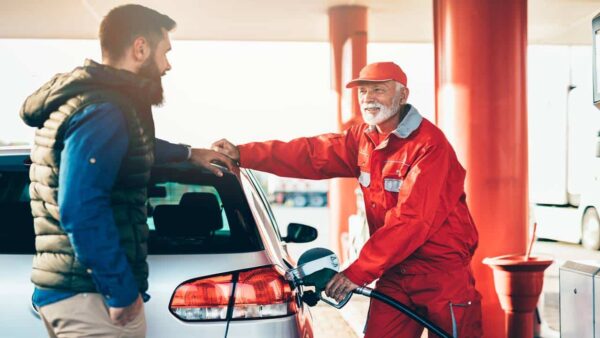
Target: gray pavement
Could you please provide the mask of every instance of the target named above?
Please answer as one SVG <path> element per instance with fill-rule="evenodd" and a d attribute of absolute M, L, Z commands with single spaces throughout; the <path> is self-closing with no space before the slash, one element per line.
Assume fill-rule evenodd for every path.
<path fill-rule="evenodd" d="M 330 338 L 335 337 L 354 338 L 358 337 L 353 327 L 345 319 L 340 311 L 328 305 L 321 303 L 311 309 L 311 313 L 313 317 L 314 338 Z"/>

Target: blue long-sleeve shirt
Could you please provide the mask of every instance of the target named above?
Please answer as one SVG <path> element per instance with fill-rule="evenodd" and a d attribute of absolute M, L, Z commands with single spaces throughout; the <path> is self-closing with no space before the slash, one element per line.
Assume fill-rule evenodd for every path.
<path fill-rule="evenodd" d="M 139 291 L 124 251 L 120 246 L 118 233 L 110 204 L 110 197 L 121 163 L 127 152 L 129 141 L 126 122 L 122 112 L 112 103 L 92 104 L 70 120 L 65 133 L 64 148 L 61 153 L 58 200 L 61 223 L 70 240 L 77 258 L 88 269 L 97 287 L 97 291 L 103 295 L 109 307 L 124 307 L 130 305 L 137 298 Z M 188 147 L 157 139 L 155 147 L 155 163 L 177 162 L 188 160 Z M 35 288 L 32 302 L 39 307 L 73 296 L 77 292 L 62 290 Z M 145 301 L 150 297 L 144 295 Z"/>

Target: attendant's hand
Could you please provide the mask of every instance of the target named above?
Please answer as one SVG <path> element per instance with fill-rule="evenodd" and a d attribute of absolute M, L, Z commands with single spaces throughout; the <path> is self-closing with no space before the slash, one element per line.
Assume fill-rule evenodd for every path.
<path fill-rule="evenodd" d="M 120 326 L 124 326 L 135 319 L 139 314 L 142 310 L 144 305 L 142 299 L 139 294 L 137 298 L 133 303 L 126 307 L 109 307 L 109 314 L 110 318 L 115 324 Z"/>
<path fill-rule="evenodd" d="M 229 141 L 225 139 L 220 139 L 222 140 L 217 141 L 212 144 L 211 149 L 227 156 L 236 162 L 239 162 L 240 158 L 240 153 L 237 147 Z"/>
<path fill-rule="evenodd" d="M 219 168 L 213 165 L 213 163 L 219 165 L 226 167 L 233 172 L 235 167 L 233 160 L 227 156 L 215 151 L 207 149 L 193 148 L 191 156 L 189 161 L 213 173 L 217 176 L 222 177 L 223 173 Z"/>
<path fill-rule="evenodd" d="M 335 275 L 329 282 L 326 287 L 325 292 L 327 296 L 334 299 L 338 302 L 342 301 L 346 296 L 350 292 L 351 292 L 359 287 L 359 285 L 355 284 L 349 279 L 341 272 Z"/>

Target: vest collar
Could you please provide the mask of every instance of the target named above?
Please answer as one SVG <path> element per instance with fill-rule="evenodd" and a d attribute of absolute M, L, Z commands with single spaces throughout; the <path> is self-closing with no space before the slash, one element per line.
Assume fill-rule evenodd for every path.
<path fill-rule="evenodd" d="M 83 66 L 77 68 L 70 73 L 58 74 L 27 98 L 22 107 L 20 115 L 24 122 L 30 126 L 39 128 L 48 119 L 49 115 L 68 100 L 81 94 L 96 91 L 107 91 L 119 94 L 134 102 L 138 108 L 150 111 L 151 99 L 160 93 L 161 87 L 160 82 L 146 78 L 125 70 L 121 70 L 97 63 L 91 60 L 86 60 Z"/>
<path fill-rule="evenodd" d="M 73 72 L 74 74 L 79 75 L 82 79 L 89 78 L 91 82 L 98 86 L 104 86 L 116 90 L 122 90 L 133 96 L 134 100 L 149 104 L 148 100 L 162 89 L 160 83 L 151 79 L 139 75 L 126 70 L 118 69 L 98 63 L 90 59 L 86 59 L 82 68 Z"/>

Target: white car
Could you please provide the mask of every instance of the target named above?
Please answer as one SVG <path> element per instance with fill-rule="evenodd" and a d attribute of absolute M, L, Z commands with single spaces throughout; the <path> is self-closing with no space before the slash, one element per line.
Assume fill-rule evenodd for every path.
<path fill-rule="evenodd" d="M 313 337 L 312 321 L 308 308 L 300 299 L 302 291 L 292 287 L 284 278 L 284 271 L 295 266 L 286 249 L 284 242 L 310 242 L 318 236 L 315 228 L 295 223 L 288 225 L 288 236 L 282 239 L 266 198 L 251 171 L 241 169 L 239 173 L 226 173 L 222 178 L 185 164 L 154 167 L 149 189 L 148 220 L 150 230 L 148 263 L 150 268 L 149 287 L 150 301 L 145 304 L 148 337 L 297 337 L 302 338 Z M 29 280 L 34 249 L 34 237 L 28 193 L 28 170 L 29 150 L 25 148 L 0 148 L 0 297 L 5 305 L 0 308 L 0 336 L 7 338 L 45 336 L 46 332 L 31 302 L 33 286 Z"/>

